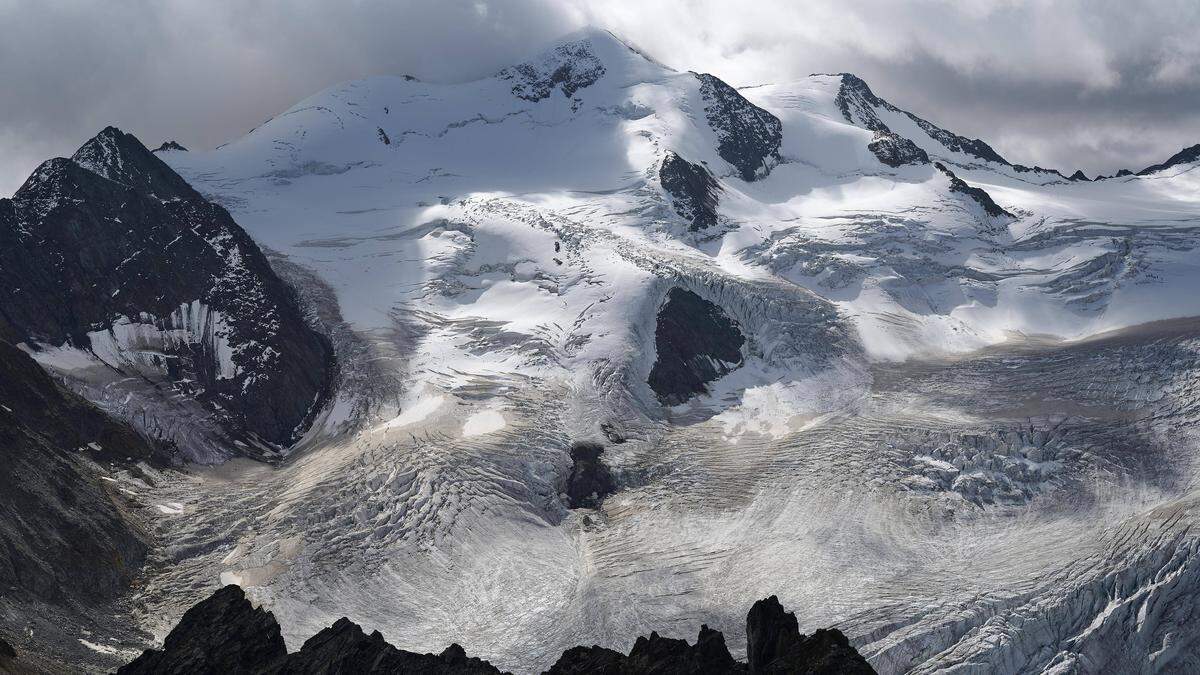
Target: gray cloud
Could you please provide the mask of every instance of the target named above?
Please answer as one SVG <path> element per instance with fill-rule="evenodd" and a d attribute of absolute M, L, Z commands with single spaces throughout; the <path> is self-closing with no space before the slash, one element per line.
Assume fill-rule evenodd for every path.
<path fill-rule="evenodd" d="M 518 59 L 562 33 L 587 23 L 613 29 L 671 67 L 712 72 L 736 85 L 799 78 L 811 72 L 852 71 L 864 77 L 881 96 L 959 133 L 983 138 L 1015 162 L 1107 173 L 1151 164 L 1200 139 L 1200 44 L 1193 38 L 1200 25 L 1200 4 L 1182 1 L 1135 3 L 1102 1 L 1045 3 L 1033 0 L 934 1 L 838 0 L 731 2 L 714 0 L 442 0 L 374 2 L 195 0 L 100 2 L 80 0 L 0 0 L 0 194 L 10 194 L 42 159 L 68 153 L 106 124 L 120 125 L 151 144 L 173 137 L 190 146 L 211 147 L 237 136 L 305 96 L 339 81 L 380 73 L 410 73 L 433 81 L 460 81 L 486 75 Z"/>

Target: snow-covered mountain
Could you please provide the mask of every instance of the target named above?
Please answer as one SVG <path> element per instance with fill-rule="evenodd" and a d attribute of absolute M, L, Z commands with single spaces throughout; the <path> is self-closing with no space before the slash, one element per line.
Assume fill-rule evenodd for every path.
<path fill-rule="evenodd" d="M 741 610 L 753 599 L 778 593 L 807 630 L 836 623 L 880 672 L 1147 672 L 1200 667 L 1200 624 L 1192 616 L 1200 583 L 1195 518 L 1198 397 L 1200 204 L 1194 148 L 1143 172 L 1099 180 L 1011 163 L 982 141 L 959 136 L 881 99 L 858 77 L 842 74 L 736 89 L 712 75 L 672 71 L 604 31 L 583 31 L 489 78 L 456 86 L 377 76 L 322 91 L 217 150 L 156 153 L 205 198 L 222 205 L 262 248 L 336 351 L 337 384 L 306 435 L 274 466 L 246 463 L 114 477 L 140 498 L 178 505 L 154 515 L 158 540 L 131 601 L 141 626 L 161 638 L 201 590 L 236 582 L 280 617 L 291 648 L 344 614 L 413 648 L 438 652 L 451 642 L 516 673 L 546 669 L 567 646 L 596 643 L 622 650 L 650 629 L 681 638 L 703 622 L 742 642 Z M 163 199 L 156 186 L 113 178 Z"/>

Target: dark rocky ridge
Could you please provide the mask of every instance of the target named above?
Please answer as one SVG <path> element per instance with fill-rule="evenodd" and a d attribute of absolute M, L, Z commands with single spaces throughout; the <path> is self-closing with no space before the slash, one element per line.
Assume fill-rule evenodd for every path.
<path fill-rule="evenodd" d="M 128 350 L 139 363 L 109 363 L 115 368 L 147 376 L 216 410 L 230 435 L 282 445 L 292 443 L 315 411 L 331 375 L 332 353 L 326 340 L 306 326 L 293 294 L 272 271 L 263 253 L 222 207 L 209 202 L 132 136 L 110 127 L 79 149 L 72 160 L 54 159 L 42 164 L 10 200 L 0 201 L 0 339 L 37 345 L 70 345 L 83 350 L 96 350 L 91 333 L 120 346 L 119 332 L 131 333 L 138 343 Z"/>
<path fill-rule="evenodd" d="M 187 148 L 172 139 L 164 142 L 152 152 L 157 153 L 169 151 L 175 151 L 188 152 Z"/>
<path fill-rule="evenodd" d="M 841 83 L 835 102 L 845 119 L 849 122 L 877 132 L 868 147 L 882 163 L 894 167 L 906 164 L 922 164 L 930 161 L 927 153 L 909 139 L 894 133 L 879 117 L 875 110 L 882 109 L 907 117 L 932 139 L 950 151 L 963 153 L 981 160 L 1007 166 L 1019 173 L 1042 173 L 1071 181 L 1090 180 L 1079 170 L 1069 177 L 1059 170 L 1011 163 L 984 141 L 960 136 L 898 107 L 874 94 L 866 82 L 853 74 L 840 73 Z"/>
<path fill-rule="evenodd" d="M 345 617 L 306 641 L 299 651 L 288 655 L 273 614 L 253 607 L 237 585 L 224 587 L 186 612 L 165 640 L 162 650 L 146 650 L 140 657 L 117 671 L 118 675 L 182 675 L 192 673 L 226 673 L 242 675 L 265 675 L 401 673 L 413 675 L 495 675 L 502 672 L 484 660 L 468 657 L 456 643 L 439 654 L 419 654 L 392 647 L 377 630 L 369 635 Z M 811 636 L 800 635 L 794 614 L 785 612 L 775 597 L 755 603 L 747 618 L 747 651 L 751 661 L 746 665 L 733 659 L 720 632 L 702 625 L 696 644 L 657 635 L 638 638 L 628 656 L 600 646 L 569 648 L 549 670 L 547 675 L 692 675 L 730 673 L 790 673 L 816 675 L 867 675 L 875 672 L 837 629 L 819 630 Z"/>
<path fill-rule="evenodd" d="M 53 381 L 37 363 L 18 348 L 0 340 L 0 460 L 4 468 L 0 473 L 0 575 L 4 588 L 3 602 L 43 602 L 62 605 L 108 601 L 125 588 L 145 557 L 148 535 L 134 524 L 114 489 L 98 477 L 95 463 L 120 459 L 153 460 L 158 450 L 128 426 L 113 419 Z M 1 626 L 8 612 L 0 611 Z"/>
<path fill-rule="evenodd" d="M 123 185 L 162 201 L 187 200 L 203 200 L 202 196 L 167 165 L 144 147 L 136 137 L 109 126 L 78 149 L 71 159 L 78 166 Z"/>
<path fill-rule="evenodd" d="M 875 672 L 849 643 L 845 636 L 837 629 L 819 629 L 810 636 L 800 634 L 794 613 L 786 612 L 775 595 L 754 604 L 747 616 L 747 660 L 750 673 L 842 673 L 849 674 Z"/>
<path fill-rule="evenodd" d="M 588 442 L 581 442 L 571 445 L 570 452 L 573 465 L 567 480 L 566 493 L 570 508 L 597 508 L 605 497 L 616 490 L 616 483 L 609 469 L 600 459 L 604 449 L 600 444 Z"/>
<path fill-rule="evenodd" d="M 705 103 L 704 111 L 709 125 L 718 137 L 718 155 L 738 170 L 742 179 L 749 182 L 768 175 L 771 168 L 781 160 L 778 151 L 782 141 L 782 122 L 771 113 L 749 102 L 735 89 L 713 75 L 705 74 L 695 74 L 700 83 L 700 94 Z"/>
<path fill-rule="evenodd" d="M 847 121 L 878 133 L 890 134 L 899 138 L 875 113 L 875 108 L 882 108 L 894 113 L 905 115 L 920 127 L 925 133 L 951 151 L 961 152 L 986 161 L 995 162 L 1007 166 L 1012 165 L 986 143 L 978 139 L 969 139 L 950 132 L 895 106 L 874 94 L 865 81 L 852 74 L 843 73 L 839 75 L 842 81 L 835 101 Z M 920 155 L 910 151 L 906 155 L 909 159 L 908 163 L 927 163 L 929 159 L 926 153 L 924 162 L 920 162 Z M 885 161 L 885 157 L 879 157 L 882 162 L 891 166 L 898 166 Z M 878 157 L 880 153 L 872 149 Z"/>
<path fill-rule="evenodd" d="M 708 384 L 741 365 L 743 358 L 741 352 L 745 339 L 737 322 L 729 318 L 720 307 L 690 291 L 676 287 L 671 290 L 658 314 L 655 340 L 657 359 L 649 375 L 648 384 L 665 405 L 677 405 L 697 394 L 706 393 Z"/>
<path fill-rule="evenodd" d="M 1182 150 L 1166 160 L 1165 162 L 1147 167 L 1136 173 L 1141 176 L 1152 174 L 1180 164 L 1195 162 L 1200 160 L 1200 143 Z M 1118 172 L 1118 176 L 1122 175 Z"/>
<path fill-rule="evenodd" d="M 673 207 L 677 214 L 689 222 L 691 231 L 696 231 L 710 227 L 717 223 L 717 209 L 720 191 L 720 185 L 708 170 L 703 166 L 689 162 L 673 152 L 668 151 L 660 167 L 659 174 L 661 184 L 671 197 Z"/>
<path fill-rule="evenodd" d="M 980 205 L 989 216 L 996 217 L 1015 217 L 1011 213 L 999 206 L 985 190 L 970 185 L 958 177 L 950 170 L 938 161 L 934 166 L 950 179 L 950 191 L 962 194 L 970 198 Z"/>

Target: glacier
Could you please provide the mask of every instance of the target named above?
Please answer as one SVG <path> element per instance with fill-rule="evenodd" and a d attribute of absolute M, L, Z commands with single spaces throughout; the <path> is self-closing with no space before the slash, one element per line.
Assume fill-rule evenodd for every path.
<path fill-rule="evenodd" d="M 735 89 L 711 75 L 672 71 L 604 31 L 586 30 L 489 79 L 439 85 L 404 77 L 371 77 L 323 90 L 217 150 L 159 153 L 198 192 L 224 206 L 263 248 L 333 343 L 339 365 L 337 389 L 308 432 L 275 463 L 236 458 L 219 465 L 114 473 L 123 486 L 166 508 L 151 514 L 155 539 L 129 612 L 153 639 L 161 639 L 199 593 L 233 581 L 278 617 L 292 647 L 343 615 L 421 652 L 454 642 L 512 672 L 540 672 L 572 644 L 599 644 L 622 650 L 647 631 L 686 638 L 703 622 L 744 643 L 743 610 L 752 599 L 774 595 L 797 613 L 802 631 L 837 624 L 880 673 L 1185 672 L 1200 668 L 1197 433 L 1200 404 L 1200 183 L 1196 160 L 1091 182 L 1011 163 L 980 140 L 965 139 L 877 98 L 858 77 L 836 74 Z M 741 361 L 688 400 L 666 406 L 646 382 L 655 362 L 656 318 L 674 288 L 718 306 L 745 334 Z M 573 442 L 598 442 L 619 489 L 593 509 L 570 509 L 564 494 Z M 711 215 L 698 220 L 663 181 L 663 162 L 686 161 Z M 197 332 L 198 309 L 168 325 L 217 341 L 219 316 Z M 126 323 L 114 345 L 142 339 L 144 323 Z"/>

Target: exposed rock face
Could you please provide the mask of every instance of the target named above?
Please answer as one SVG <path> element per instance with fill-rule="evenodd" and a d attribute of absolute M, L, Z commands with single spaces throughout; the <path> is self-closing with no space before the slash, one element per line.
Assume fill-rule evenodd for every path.
<path fill-rule="evenodd" d="M 358 625 L 344 618 L 307 640 L 299 651 L 289 655 L 281 635 L 280 627 L 271 612 L 253 607 L 240 587 L 230 584 L 187 611 L 165 640 L 161 650 L 147 650 L 138 658 L 117 671 L 119 675 L 167 675 L 197 673 L 227 673 L 272 675 L 388 673 L 479 675 L 498 674 L 499 670 L 479 659 L 467 657 L 460 646 L 452 645 L 438 655 L 413 653 L 397 649 L 386 642 L 378 631 L 367 636 Z"/>
<path fill-rule="evenodd" d="M 0 672 L 6 675 L 10 673 L 17 673 L 21 672 L 20 666 L 16 663 L 17 657 L 17 652 L 8 642 L 0 637 Z"/>
<path fill-rule="evenodd" d="M 143 194 L 156 198 L 161 201 L 186 200 L 204 200 L 183 178 L 151 153 L 133 136 L 110 126 L 78 149 L 71 159 L 76 165 Z"/>
<path fill-rule="evenodd" d="M 483 674 L 497 674 L 501 672 L 486 661 L 467 656 L 461 646 L 452 644 L 439 654 L 418 654 L 398 649 L 387 643 L 378 630 L 367 636 L 359 625 L 343 618 L 306 641 L 299 652 L 291 655 L 281 664 L 264 672 L 320 675 L 326 673 L 410 673 L 414 675 L 453 674 L 458 675 Z"/>
<path fill-rule="evenodd" d="M 875 137 L 868 145 L 868 149 L 884 164 L 895 168 L 906 165 L 928 164 L 930 160 L 926 152 L 910 140 L 887 131 L 876 131 Z"/>
<path fill-rule="evenodd" d="M 573 466 L 567 482 L 567 492 L 568 502 L 571 508 L 597 508 L 605 497 L 616 490 L 616 483 L 609 469 L 600 459 L 604 447 L 596 443 L 580 442 L 572 445 L 570 450 Z"/>
<path fill-rule="evenodd" d="M 949 178 L 951 192 L 963 194 L 970 198 L 980 205 L 989 216 L 996 217 L 1015 217 L 1011 213 L 996 204 L 987 192 L 982 189 L 969 185 L 941 163 L 935 163 L 936 168 Z"/>
<path fill-rule="evenodd" d="M 685 640 L 660 637 L 656 631 L 648 637 L 639 637 L 628 656 L 599 646 L 573 648 L 566 651 L 547 673 L 547 675 L 628 675 L 650 673 L 666 675 L 746 673 L 746 665 L 734 660 L 727 648 L 722 634 L 703 625 L 695 645 L 691 645 Z"/>
<path fill-rule="evenodd" d="M 983 141 L 959 136 L 895 106 L 874 94 L 864 80 L 848 73 L 841 74 L 842 82 L 835 100 L 845 119 L 853 124 L 857 124 L 873 131 L 892 133 L 891 129 L 880 119 L 875 110 L 880 108 L 908 117 L 933 139 L 951 151 L 964 153 L 982 160 L 993 162 L 1007 166 L 1011 164 Z"/>
<path fill-rule="evenodd" d="M 695 74 L 700 83 L 700 92 L 705 104 L 705 112 L 708 123 L 718 137 L 718 154 L 738 170 L 743 180 L 750 181 L 767 176 L 772 167 L 780 161 L 778 150 L 782 142 L 782 122 L 771 113 L 750 103 L 735 89 L 716 77 L 708 74 Z"/>
<path fill-rule="evenodd" d="M 1090 179 L 1081 170 L 1077 170 L 1075 173 L 1068 177 L 1068 180 L 1075 181 L 1085 181 L 1090 182 Z"/>
<path fill-rule="evenodd" d="M 579 90 L 595 83 L 607 72 L 599 58 L 594 54 L 590 40 L 585 39 L 560 45 L 537 61 L 518 64 L 500 72 L 499 77 L 513 81 L 512 92 L 517 97 L 534 103 L 548 97 L 557 89 L 567 98 L 571 98 Z"/>
<path fill-rule="evenodd" d="M 145 557 L 147 535 L 129 522 L 107 485 L 96 476 L 88 459 L 150 458 L 156 450 L 129 427 L 108 417 L 85 401 L 56 384 L 26 353 L 0 340 L 0 512 L 0 575 L 7 598 L 18 602 L 37 601 L 59 604 L 71 602 L 96 602 L 112 598 L 125 588 Z"/>
<path fill-rule="evenodd" d="M 1200 161 L 1200 143 L 1182 150 L 1171 157 L 1165 162 L 1147 167 L 1137 173 L 1137 175 L 1148 175 L 1177 165 Z M 1129 175 L 1127 171 L 1125 175 Z M 1119 176 L 1123 174 L 1118 173 Z"/>
<path fill-rule="evenodd" d="M 367 636 L 358 625 L 344 617 L 306 641 L 299 651 L 288 655 L 273 614 L 253 607 L 238 586 L 225 587 L 187 611 L 159 650 L 146 650 L 140 657 L 117 671 L 118 675 L 171 675 L 189 673 L 222 673 L 266 675 L 318 675 L 403 673 L 411 675 L 496 675 L 502 672 L 486 661 L 468 656 L 457 643 L 436 655 L 409 652 L 389 645 L 378 631 Z M 794 614 L 784 612 L 775 597 L 757 602 L 747 618 L 749 666 L 733 659 L 720 632 L 702 625 L 695 645 L 653 633 L 637 639 L 629 655 L 599 646 L 570 648 L 548 670 L 546 675 L 715 675 L 733 673 L 795 673 L 815 675 L 870 674 L 875 672 L 837 630 L 819 630 L 811 636 L 800 635 Z"/>
<path fill-rule="evenodd" d="M 717 208 L 720 190 L 720 185 L 708 170 L 703 166 L 689 162 L 673 152 L 667 152 L 659 171 L 660 182 L 671 197 L 674 210 L 683 218 L 689 222 L 691 230 L 696 231 L 710 227 L 717 223 Z"/>
<path fill-rule="evenodd" d="M 775 595 L 754 604 L 747 616 L 747 659 L 749 673 L 778 673 L 835 675 L 869 674 L 875 672 L 868 662 L 857 653 L 842 633 L 836 629 L 820 629 L 810 636 L 800 634 L 795 614 L 785 611 Z"/>
<path fill-rule="evenodd" d="M 745 339 L 737 322 L 730 319 L 721 308 L 690 291 L 673 287 L 659 312 L 655 339 L 657 359 L 649 375 L 648 383 L 665 405 L 677 405 L 697 394 L 706 393 L 708 384 L 741 365 L 743 358 L 741 352 Z"/>
<path fill-rule="evenodd" d="M 285 445 L 297 438 L 319 402 L 332 369 L 332 353 L 325 339 L 307 327 L 290 289 L 280 281 L 257 246 L 220 206 L 208 202 L 134 137 L 110 127 L 79 149 L 72 160 L 54 159 L 42 164 L 10 200 L 0 200 L 0 339 L 44 346 L 67 345 L 91 353 L 115 370 L 171 388 L 210 407 L 232 436 Z"/>
<path fill-rule="evenodd" d="M 187 148 L 172 139 L 164 142 L 152 152 L 157 153 L 171 151 L 187 152 Z"/>
<path fill-rule="evenodd" d="M 278 624 L 271 612 L 253 607 L 240 587 L 230 584 L 187 611 L 166 638 L 162 650 L 147 650 L 135 660 L 117 671 L 119 675 L 137 674 L 182 675 L 193 673 L 254 673 L 267 672 L 287 657 L 287 650 Z"/>

